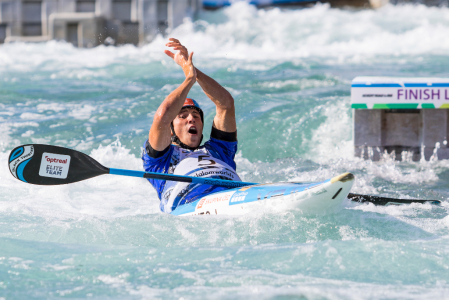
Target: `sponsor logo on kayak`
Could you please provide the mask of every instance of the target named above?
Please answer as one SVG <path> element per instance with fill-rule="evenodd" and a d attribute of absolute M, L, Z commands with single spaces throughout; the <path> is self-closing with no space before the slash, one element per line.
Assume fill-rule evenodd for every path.
<path fill-rule="evenodd" d="M 51 153 L 43 153 L 40 167 L 39 171 L 39 175 L 44 177 L 48 177 L 62 179 L 66 179 L 68 174 L 71 156 L 67 155 L 63 155 Z"/>
<path fill-rule="evenodd" d="M 198 210 L 204 206 L 214 203 L 222 202 L 227 201 L 230 199 L 230 194 L 226 194 L 224 195 L 219 195 L 212 197 L 208 198 L 206 197 L 201 199 L 198 204 L 197 207 Z"/>
<path fill-rule="evenodd" d="M 223 181 L 222 180 L 220 184 L 225 185 L 229 187 L 238 187 L 245 186 L 245 184 L 241 183 L 229 182 Z M 205 184 L 215 185 L 217 182 L 218 181 L 209 180 L 205 180 L 204 183 Z"/>
<path fill-rule="evenodd" d="M 237 192 L 235 193 L 234 193 L 230 201 L 231 203 L 240 202 L 244 201 L 246 196 L 248 195 L 248 192 Z"/>

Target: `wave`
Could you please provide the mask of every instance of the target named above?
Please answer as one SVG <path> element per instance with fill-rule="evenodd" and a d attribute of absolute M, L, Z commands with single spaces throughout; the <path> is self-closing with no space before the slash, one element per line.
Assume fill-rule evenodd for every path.
<path fill-rule="evenodd" d="M 180 39 L 190 50 L 195 52 L 195 59 L 208 58 L 244 60 L 248 62 L 261 60 L 274 61 L 281 61 L 315 57 L 328 58 L 330 63 L 357 62 L 363 61 L 374 56 L 430 55 L 448 56 L 449 41 L 446 37 L 449 27 L 449 9 L 445 7 L 438 8 L 421 5 L 387 5 L 377 10 L 345 10 L 332 8 L 327 4 L 317 4 L 310 8 L 291 10 L 284 10 L 279 8 L 259 9 L 244 2 L 237 2 L 231 6 L 215 12 L 202 12 L 196 21 L 186 19 L 183 24 L 173 30 L 169 35 Z M 19 72 L 26 72 L 36 68 L 49 71 L 60 68 L 62 63 L 65 69 L 99 68 L 123 62 L 134 64 L 157 62 L 171 62 L 163 53 L 167 39 L 159 35 L 150 43 L 140 48 L 129 45 L 119 47 L 101 46 L 91 49 L 79 49 L 66 42 L 51 41 L 39 44 L 12 43 L 0 46 L 0 72 L 5 72 L 5 68 Z M 106 72 L 97 74 L 91 70 L 83 70 L 94 76 L 107 76 Z M 72 74 L 66 76 L 84 76 L 89 74 Z"/>

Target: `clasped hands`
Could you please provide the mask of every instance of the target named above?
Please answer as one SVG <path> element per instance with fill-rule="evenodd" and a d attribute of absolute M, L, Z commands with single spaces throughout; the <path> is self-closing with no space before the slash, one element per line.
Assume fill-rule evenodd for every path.
<path fill-rule="evenodd" d="M 169 38 L 169 42 L 165 46 L 170 47 L 177 51 L 175 54 L 168 50 L 165 50 L 164 53 L 170 57 L 179 65 L 180 65 L 185 74 L 186 78 L 192 80 L 196 80 L 197 74 L 196 69 L 193 64 L 192 58 L 193 56 L 193 51 L 189 54 L 187 48 L 180 43 L 180 41 L 174 38 Z"/>

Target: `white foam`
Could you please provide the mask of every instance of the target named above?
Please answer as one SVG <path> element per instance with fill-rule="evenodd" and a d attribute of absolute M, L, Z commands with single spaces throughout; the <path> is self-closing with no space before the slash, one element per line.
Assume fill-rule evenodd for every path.
<path fill-rule="evenodd" d="M 71 116 L 75 118 L 75 119 L 86 120 L 84 119 L 89 119 L 94 111 L 96 110 L 96 107 L 93 106 L 88 104 L 76 104 L 75 106 L 74 104 L 73 110 L 68 114 Z"/>
<path fill-rule="evenodd" d="M 50 111 L 59 112 L 67 110 L 67 106 L 61 103 L 56 102 L 53 102 L 49 103 L 41 103 L 36 106 L 37 111 L 40 113 L 47 111 Z"/>
<path fill-rule="evenodd" d="M 27 131 L 20 136 L 24 137 L 28 137 L 32 136 L 35 132 L 33 130 L 29 130 Z"/>
<path fill-rule="evenodd" d="M 21 119 L 28 120 L 38 120 L 47 118 L 43 115 L 34 113 L 25 112 L 27 113 L 22 113 L 20 116 Z"/>
<path fill-rule="evenodd" d="M 352 126 L 352 120 L 351 111 L 347 111 L 349 98 L 338 99 L 335 104 L 318 106 L 314 109 L 320 110 L 322 115 L 326 116 L 326 121 L 324 122 L 313 132 L 311 141 L 306 140 L 302 143 L 314 145 L 313 150 L 307 157 L 315 161 L 332 160 L 337 157 L 341 159 L 352 159 L 353 155 Z M 337 100 L 332 97 L 329 102 Z"/>
<path fill-rule="evenodd" d="M 309 9 L 283 11 L 277 8 L 269 10 L 257 10 L 243 2 L 239 2 L 224 10 L 227 22 L 215 24 L 210 24 L 204 21 L 200 23 L 186 23 L 174 30 L 172 35 L 178 37 L 197 52 L 202 55 L 213 52 L 212 56 L 250 60 L 259 59 L 272 59 L 315 56 L 326 57 L 349 58 L 353 61 L 362 60 L 362 56 L 431 53 L 446 55 L 449 43 L 444 37 L 449 27 L 448 17 L 449 12 L 447 8 L 431 8 L 420 5 L 386 6 L 378 10 L 363 10 L 357 11 L 333 9 L 327 4 L 318 4 Z M 195 31 L 196 26 L 204 29 Z M 201 49 L 198 45 L 204 45 Z"/>

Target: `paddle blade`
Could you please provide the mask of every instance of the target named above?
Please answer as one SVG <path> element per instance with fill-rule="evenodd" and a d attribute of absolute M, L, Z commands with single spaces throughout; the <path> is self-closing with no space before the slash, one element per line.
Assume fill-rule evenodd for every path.
<path fill-rule="evenodd" d="M 85 154 L 75 150 L 56 146 L 37 144 L 30 144 L 17 147 L 11 151 L 8 161 L 9 168 L 13 176 L 24 182 L 39 185 L 58 185 L 76 182 L 109 173 L 109 169 L 103 166 L 92 158 Z"/>
<path fill-rule="evenodd" d="M 390 198 L 378 196 L 366 195 L 349 193 L 347 197 L 351 200 L 357 202 L 362 202 L 360 203 L 368 202 L 372 203 L 375 205 L 379 205 L 383 206 L 390 205 L 399 205 L 403 204 L 422 203 L 420 204 L 429 203 L 435 205 L 440 205 L 442 201 L 436 200 L 430 200 L 408 199 L 402 199 Z"/>

